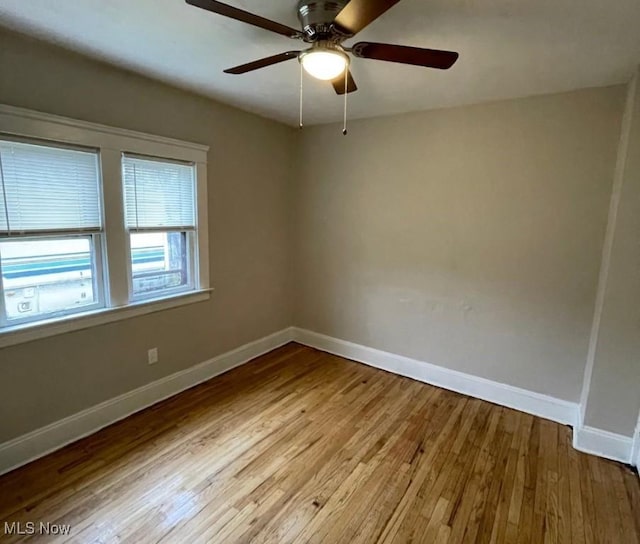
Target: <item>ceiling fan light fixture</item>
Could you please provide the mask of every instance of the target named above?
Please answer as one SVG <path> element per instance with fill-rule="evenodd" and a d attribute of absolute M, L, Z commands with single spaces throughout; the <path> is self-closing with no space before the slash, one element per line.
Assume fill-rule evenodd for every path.
<path fill-rule="evenodd" d="M 343 74 L 349 63 L 349 59 L 347 55 L 339 50 L 319 48 L 312 48 L 312 49 L 300 55 L 300 61 L 305 71 L 313 77 L 322 80 L 332 80 Z"/>

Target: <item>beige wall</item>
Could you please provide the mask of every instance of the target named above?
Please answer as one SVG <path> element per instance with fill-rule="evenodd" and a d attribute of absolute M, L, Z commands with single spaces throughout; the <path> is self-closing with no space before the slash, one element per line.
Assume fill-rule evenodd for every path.
<path fill-rule="evenodd" d="M 315 127 L 304 130 L 299 156 L 296 268 L 295 325 L 326 334 L 571 401 L 579 399 L 586 357 L 624 99 L 624 88 L 615 87 L 353 122 L 344 138 L 337 125 Z"/>
<path fill-rule="evenodd" d="M 5 31 L 0 33 L 0 102 L 47 112 L 202 143 L 209 145 L 209 205 L 212 282 L 216 289 L 210 301 L 0 350 L 0 442 L 19 435 L 292 324 L 319 332 L 576 402 L 582 385 L 624 99 L 624 88 L 615 87 L 353 122 L 345 139 L 336 124 L 298 131 Z M 633 371 L 628 354 L 638 322 L 623 289 L 608 312 L 607 329 L 594 373 L 591 424 L 626 433 L 629 421 L 618 422 L 612 398 L 633 399 Z M 625 209 L 625 235 L 618 252 L 620 279 L 633 288 L 637 261 L 633 194 Z M 146 365 L 146 349 L 159 346 L 160 364 Z M 618 345 L 619 322 L 628 344 L 621 350 Z M 631 160 L 630 180 L 640 167 Z"/>
<path fill-rule="evenodd" d="M 290 153 L 296 134 L 292 129 L 99 63 L 0 30 L 0 102 L 99 123 L 202 143 L 209 145 L 209 208 L 212 285 L 216 288 L 210 301 L 0 350 L 0 442 L 19 435 L 290 325 L 289 268 Z M 146 365 L 146 349 L 158 345 L 161 361 L 155 366 Z"/>
<path fill-rule="evenodd" d="M 585 425 L 629 436 L 633 435 L 640 409 L 640 72 L 630 86 L 626 125 L 621 139 L 619 177 L 615 189 L 603 265 L 603 273 L 600 285 L 602 300 L 596 316 L 592 368 L 587 372 L 584 418 Z"/>

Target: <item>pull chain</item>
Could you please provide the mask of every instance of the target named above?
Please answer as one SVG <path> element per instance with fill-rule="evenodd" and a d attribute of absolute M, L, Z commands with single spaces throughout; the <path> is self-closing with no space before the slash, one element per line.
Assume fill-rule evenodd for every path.
<path fill-rule="evenodd" d="M 6 221 L 7 228 L 7 232 L 8 236 L 11 236 L 11 228 L 9 215 L 8 208 L 6 186 L 4 182 L 4 175 L 2 157 L 0 153 L 0 183 L 2 186 L 2 192 L 3 208 Z"/>
<path fill-rule="evenodd" d="M 298 63 L 300 64 L 300 84 L 299 95 L 300 99 L 299 110 L 299 128 L 302 129 L 303 127 L 303 67 L 302 63 Z"/>
<path fill-rule="evenodd" d="M 348 67 L 345 70 L 345 81 L 344 104 L 343 127 L 343 135 L 347 136 L 347 112 L 348 78 L 349 71 Z"/>

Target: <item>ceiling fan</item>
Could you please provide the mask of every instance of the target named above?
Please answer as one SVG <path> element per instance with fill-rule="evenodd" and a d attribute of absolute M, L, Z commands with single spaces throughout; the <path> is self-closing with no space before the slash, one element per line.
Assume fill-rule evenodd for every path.
<path fill-rule="evenodd" d="M 457 61 L 458 53 L 454 52 L 369 42 L 360 42 L 350 47 L 343 46 L 342 42 L 352 37 L 400 1 L 398 0 L 300 0 L 296 11 L 303 30 L 298 30 L 214 0 L 185 0 L 188 4 L 295 39 L 301 40 L 311 46 L 303 50 L 289 51 L 224 70 L 230 74 L 242 74 L 292 59 L 297 58 L 306 72 L 317 79 L 330 81 L 338 94 L 352 93 L 358 89 L 349 68 L 350 60 L 348 53 L 358 57 L 447 70 Z"/>

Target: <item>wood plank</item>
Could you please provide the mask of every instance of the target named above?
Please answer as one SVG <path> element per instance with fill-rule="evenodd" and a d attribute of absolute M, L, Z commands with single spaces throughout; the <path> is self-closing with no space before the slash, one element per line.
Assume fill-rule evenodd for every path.
<path fill-rule="evenodd" d="M 567 427 L 411 380 L 292 343 L 176 396 L 0 478 L 0 532 L 5 521 L 70 523 L 71 535 L 52 538 L 35 535 L 0 535 L 1 542 L 153 543 L 158 542 L 292 543 L 369 543 L 552 542 L 582 544 L 606 542 L 640 544 L 640 482 L 626 466 L 579 453 L 571 447 L 571 431 Z"/>

